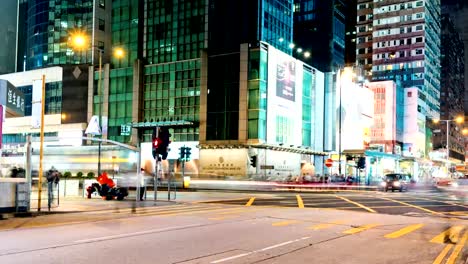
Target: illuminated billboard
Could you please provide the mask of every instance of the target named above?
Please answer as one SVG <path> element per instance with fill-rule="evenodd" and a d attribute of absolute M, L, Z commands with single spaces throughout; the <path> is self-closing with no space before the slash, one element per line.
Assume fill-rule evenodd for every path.
<path fill-rule="evenodd" d="M 283 60 L 285 61 L 278 62 L 276 66 L 277 71 L 276 72 L 276 96 L 289 100 L 294 102 L 295 100 L 296 66 L 296 62 L 292 60 Z"/>
<path fill-rule="evenodd" d="M 278 50 L 271 46 L 268 47 L 268 79 L 267 102 L 267 142 L 274 144 L 296 145 L 297 146 L 302 144 L 302 98 L 303 64 L 299 61 L 285 53 Z"/>

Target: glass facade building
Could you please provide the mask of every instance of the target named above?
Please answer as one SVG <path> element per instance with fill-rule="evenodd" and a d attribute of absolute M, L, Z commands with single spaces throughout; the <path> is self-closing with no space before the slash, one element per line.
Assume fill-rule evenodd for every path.
<path fill-rule="evenodd" d="M 318 0 L 294 0 L 294 42 L 299 46 L 312 51 L 312 56 L 303 60 L 308 64 L 323 72 L 328 72 L 335 71 L 345 65 L 345 30 L 347 8 L 352 8 L 350 1 L 338 0 L 330 0 L 326 1 Z"/>
<path fill-rule="evenodd" d="M 108 58 L 109 51 L 107 50 L 110 45 L 110 35 L 106 36 L 106 31 L 110 31 L 106 6 L 110 6 L 111 0 L 101 0 L 97 1 L 89 0 L 64 0 L 60 1 L 50 0 L 21 0 L 19 6 L 19 22 L 18 29 L 21 30 L 18 40 L 18 70 L 28 70 L 57 65 L 71 64 L 92 63 L 96 61 L 95 57 L 99 49 L 104 50 L 104 58 Z M 78 30 L 84 32 L 90 37 L 89 47 L 80 51 L 74 51 L 69 42 L 70 34 Z"/>

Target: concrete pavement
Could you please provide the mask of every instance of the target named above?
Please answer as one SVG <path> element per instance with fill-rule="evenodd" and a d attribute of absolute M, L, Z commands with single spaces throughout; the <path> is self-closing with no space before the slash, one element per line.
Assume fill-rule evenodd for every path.
<path fill-rule="evenodd" d="M 133 216 L 124 210 L 112 213 L 111 217 L 102 219 L 108 212 L 98 211 L 75 214 L 40 216 L 34 224 L 26 222 L 10 231 L 0 231 L 0 263 L 87 263 L 91 260 L 97 263 L 191 263 L 318 263 L 322 264 L 343 263 L 374 263 L 461 264 L 465 262 L 467 255 L 466 241 L 468 236 L 466 221 L 424 217 L 410 217 L 324 209 L 240 206 L 198 203 L 188 203 L 149 208 L 136 208 Z M 79 222 L 55 225 L 54 222 L 73 215 L 80 217 Z"/>

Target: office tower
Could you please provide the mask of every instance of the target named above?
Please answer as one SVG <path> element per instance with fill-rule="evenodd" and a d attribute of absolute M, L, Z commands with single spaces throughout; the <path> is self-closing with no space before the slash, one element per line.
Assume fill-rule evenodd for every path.
<path fill-rule="evenodd" d="M 110 54 L 110 22 L 111 0 L 98 0 L 100 1 L 86 0 L 79 1 L 71 0 L 54 1 L 44 0 L 22 0 L 19 2 L 18 27 L 18 70 L 28 70 L 57 65 L 87 63 L 97 63 L 98 52 L 103 51 L 103 57 L 105 61 L 108 61 Z M 76 29 L 86 33 L 89 38 L 89 47 L 80 51 L 75 51 L 69 42 L 70 36 Z"/>
<path fill-rule="evenodd" d="M 10 73 L 15 71 L 15 61 L 16 39 L 16 35 L 17 31 L 16 28 L 17 20 L 16 16 L 17 12 L 17 0 L 6 0 L 2 2 L 2 7 L 0 11 L 0 24 L 2 25 L 0 28 L 0 35 L 2 39 L 2 49 L 0 49 L 0 74 Z"/>
<path fill-rule="evenodd" d="M 441 39 L 441 64 L 442 68 L 441 75 L 441 101 L 440 118 L 444 120 L 453 120 L 460 116 L 464 116 L 464 105 L 463 107 L 464 90 L 465 54 L 463 42 L 449 14 L 443 14 L 441 21 L 441 26 L 442 30 Z M 434 134 L 433 149 L 439 149 L 446 148 L 448 143 L 450 151 L 450 157 L 462 163 L 465 159 L 465 153 L 462 132 L 464 126 L 455 122 L 449 122 L 448 130 L 445 122 L 441 122 L 439 126 L 439 133 Z M 447 144 L 447 137 L 449 141 Z"/>
<path fill-rule="evenodd" d="M 457 30 L 464 45 L 465 49 L 468 47 L 468 27 L 465 25 L 468 25 L 468 2 L 463 0 L 441 0 L 442 8 L 442 14 L 449 14 Z M 468 115 L 468 78 L 465 78 L 464 91 L 464 103 L 465 115 Z M 468 52 L 465 52 L 464 59 L 466 66 L 468 63 Z M 465 67 L 464 75 L 468 77 L 468 67 Z"/>
<path fill-rule="evenodd" d="M 352 16 L 352 12 L 348 14 L 348 8 L 355 8 L 349 1 L 339 0 L 330 0 L 326 1 L 318 0 L 294 0 L 294 40 L 295 44 L 301 47 L 312 51 L 312 55 L 308 58 L 302 60 L 321 71 L 326 72 L 334 71 L 345 65 L 345 48 L 346 14 Z"/>

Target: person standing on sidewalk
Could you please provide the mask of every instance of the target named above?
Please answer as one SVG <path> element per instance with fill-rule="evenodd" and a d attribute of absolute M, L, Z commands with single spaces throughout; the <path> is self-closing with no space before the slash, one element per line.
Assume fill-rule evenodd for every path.
<path fill-rule="evenodd" d="M 54 184 L 55 182 L 56 187 L 60 180 L 60 173 L 52 166 L 50 170 L 47 172 L 46 176 L 48 184 L 48 207 L 50 211 L 51 205 L 52 203 L 54 198 L 53 194 Z"/>

